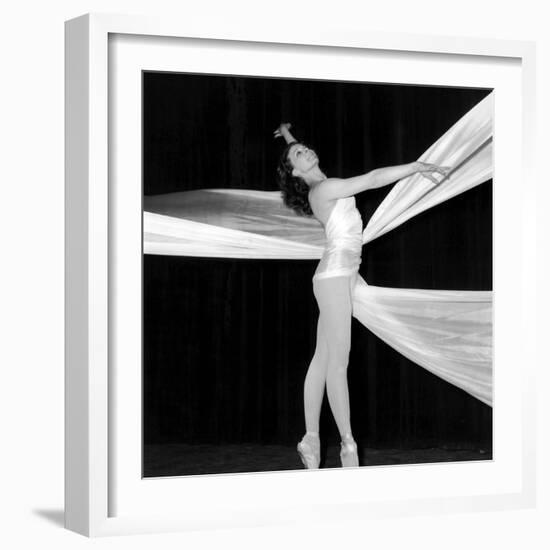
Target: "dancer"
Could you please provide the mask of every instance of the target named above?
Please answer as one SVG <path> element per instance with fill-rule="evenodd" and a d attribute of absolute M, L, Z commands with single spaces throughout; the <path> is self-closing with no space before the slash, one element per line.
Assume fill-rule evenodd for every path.
<path fill-rule="evenodd" d="M 326 235 L 326 246 L 313 278 L 313 290 L 319 309 L 315 351 L 306 375 L 304 385 L 304 406 L 306 433 L 296 447 L 305 468 L 319 469 L 320 455 L 319 422 L 322 403 L 326 386 L 330 408 L 341 436 L 340 456 L 342 467 L 355 467 L 359 465 L 357 447 L 351 428 L 347 370 L 350 348 L 353 291 L 361 261 L 362 235 L 362 219 L 355 205 L 355 194 L 387 185 L 419 172 L 436 184 L 440 183 L 433 173 L 448 176 L 450 168 L 418 162 L 376 169 L 362 175 L 345 179 L 326 176 L 319 167 L 319 158 L 314 151 L 294 138 L 290 131 L 291 123 L 281 123 L 274 133 L 274 138 L 283 137 L 287 144 L 277 169 L 279 183 L 285 204 L 301 215 L 313 216 L 323 225 Z"/>

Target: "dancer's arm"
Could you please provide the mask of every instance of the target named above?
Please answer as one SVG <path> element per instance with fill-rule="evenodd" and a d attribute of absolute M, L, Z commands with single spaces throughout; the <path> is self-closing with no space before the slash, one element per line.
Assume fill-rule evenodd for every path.
<path fill-rule="evenodd" d="M 419 162 L 413 162 L 408 164 L 387 167 L 375 169 L 363 175 L 343 179 L 337 178 L 329 178 L 321 183 L 318 187 L 318 193 L 322 194 L 326 199 L 334 199 L 348 197 L 366 190 L 374 189 L 382 187 L 417 173 L 421 174 L 432 181 L 436 185 L 440 183 L 431 173 L 437 173 L 441 174 L 445 177 L 450 173 L 450 168 Z"/>
<path fill-rule="evenodd" d="M 288 145 L 289 144 L 298 141 L 294 137 L 289 130 L 292 126 L 291 123 L 281 123 L 278 128 L 274 132 L 274 136 L 275 138 L 279 137 L 283 137 Z"/>

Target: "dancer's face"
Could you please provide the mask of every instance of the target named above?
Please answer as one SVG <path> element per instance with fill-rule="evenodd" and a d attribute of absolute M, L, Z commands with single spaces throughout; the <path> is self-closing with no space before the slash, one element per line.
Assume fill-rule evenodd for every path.
<path fill-rule="evenodd" d="M 293 167 L 293 176 L 303 176 L 318 164 L 319 160 L 315 152 L 303 144 L 297 143 L 291 147 L 288 153 L 288 157 L 290 162 Z"/>

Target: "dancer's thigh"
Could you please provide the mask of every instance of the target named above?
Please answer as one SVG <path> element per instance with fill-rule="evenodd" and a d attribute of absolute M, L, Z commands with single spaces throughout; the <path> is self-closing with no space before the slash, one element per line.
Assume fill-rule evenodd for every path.
<path fill-rule="evenodd" d="M 320 311 L 319 317 L 318 336 L 320 331 L 326 343 L 330 355 L 340 355 L 349 353 L 351 336 L 352 294 L 353 279 L 348 276 L 320 279 L 314 281 L 314 292 Z"/>

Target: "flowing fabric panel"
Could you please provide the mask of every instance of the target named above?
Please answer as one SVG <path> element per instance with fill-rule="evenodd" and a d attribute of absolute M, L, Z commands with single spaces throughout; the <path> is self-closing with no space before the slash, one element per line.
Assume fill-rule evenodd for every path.
<path fill-rule="evenodd" d="M 369 285 L 359 276 L 353 301 L 353 315 L 365 326 L 386 343 L 415 363 L 487 404 L 492 405 L 492 291 L 450 291 L 388 288 Z"/>
<path fill-rule="evenodd" d="M 325 241 L 323 227 L 313 218 L 297 216 L 282 203 L 280 192 L 267 192 L 247 190 L 213 189 L 209 190 L 197 190 L 144 197 L 144 252 L 150 254 L 243 258 L 315 259 L 321 256 Z"/>
<path fill-rule="evenodd" d="M 400 225 L 412 217 L 465 191 L 492 178 L 492 145 L 494 98 L 492 92 L 472 109 L 454 125 L 417 160 L 433 164 L 452 167 L 452 172 L 446 177 L 434 174 L 441 182 L 436 185 L 420 174 L 416 174 L 401 180 L 394 186 L 372 216 L 363 234 L 363 242 L 366 243 Z"/>

